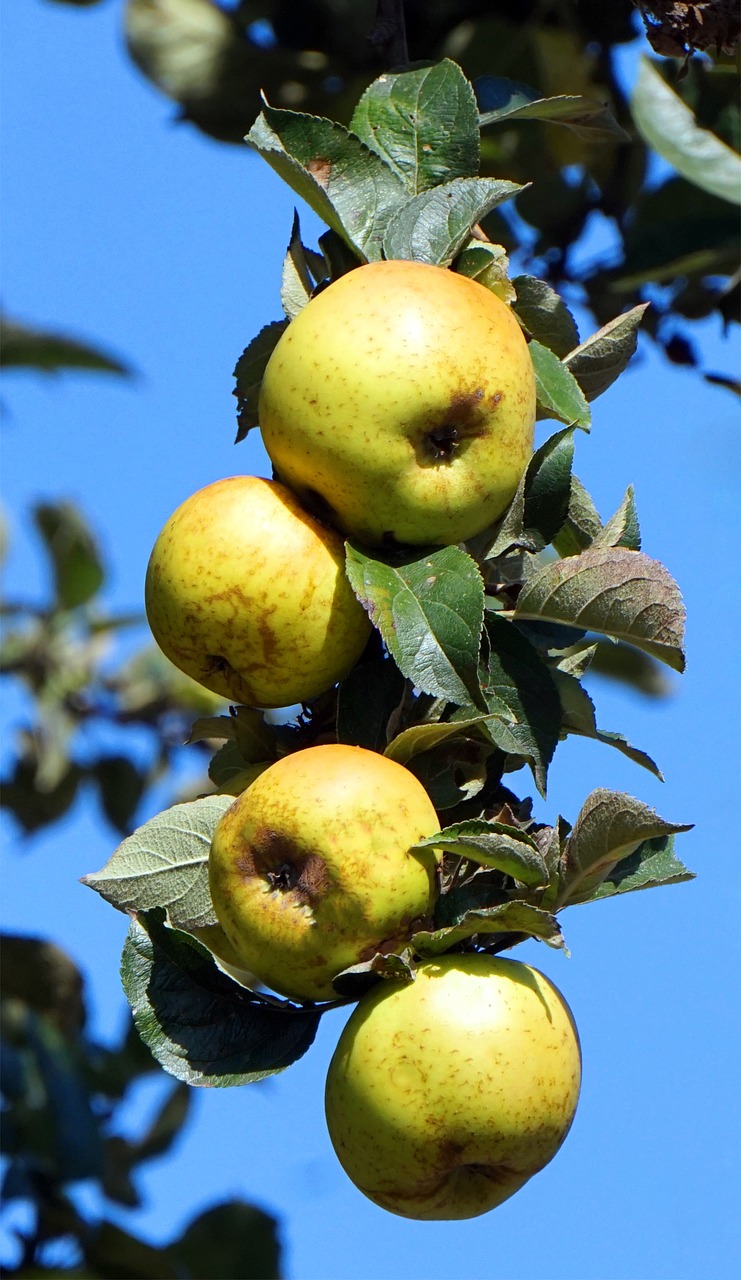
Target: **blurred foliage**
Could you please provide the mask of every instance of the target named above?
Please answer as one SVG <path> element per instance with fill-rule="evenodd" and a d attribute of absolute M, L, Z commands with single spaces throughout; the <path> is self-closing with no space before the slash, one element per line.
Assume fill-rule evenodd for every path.
<path fill-rule="evenodd" d="M 642 19 L 631 0 L 614 0 L 610 5 L 533 0 L 405 0 L 409 57 L 413 63 L 454 57 L 477 88 L 481 104 L 489 80 L 502 76 L 534 87 L 543 96 L 578 94 L 608 106 L 627 135 L 606 145 L 577 127 L 561 128 L 533 120 L 517 120 L 483 136 L 481 173 L 533 185 L 517 199 L 517 220 L 497 209 L 483 223 L 493 241 L 519 250 L 524 269 L 548 281 L 571 302 L 586 305 L 600 325 L 621 309 L 650 300 L 645 327 L 671 362 L 695 366 L 700 360 L 692 337 L 694 323 L 714 313 L 724 325 L 739 317 L 739 221 L 733 205 L 707 196 L 657 167 L 635 124 L 620 67 L 621 55 L 629 44 L 647 47 Z M 347 121 L 362 90 L 384 66 L 378 40 L 372 40 L 377 5 L 371 0 L 244 0 L 229 5 L 210 0 L 126 0 L 126 38 L 131 57 L 143 73 L 177 104 L 178 115 L 223 142 L 241 143 L 259 111 L 262 92 L 272 105 Z M 658 67 L 701 126 L 735 148 L 739 138 L 738 12 L 725 0 L 702 4 L 640 5 L 653 48 L 673 56 Z M 601 223 L 605 248 L 590 249 L 591 233 Z M 734 383 L 715 374 L 719 386 Z"/>
<path fill-rule="evenodd" d="M 7 599 L 1 601 L 0 667 L 6 678 L 12 677 L 21 693 L 23 710 L 16 719 L 17 732 L 10 763 L 2 781 L 1 804 L 12 812 L 26 834 L 58 821 L 71 807 L 83 785 L 93 785 L 108 822 L 122 835 L 134 828 L 137 810 L 148 788 L 167 775 L 188 736 L 193 717 L 216 712 L 224 703 L 174 668 L 154 646 L 138 651 L 123 661 L 114 662 L 118 634 L 144 624 L 143 614 L 109 614 L 99 602 L 106 575 L 101 553 L 82 516 L 71 503 L 38 503 L 31 512 L 52 590 L 44 603 Z M 206 778 L 203 743 L 188 749 L 204 756 L 204 789 L 211 789 Z"/>
<path fill-rule="evenodd" d="M 16 1258 L 6 1260 L 4 1275 L 22 1277 L 53 1275 L 102 1277 L 114 1280 L 208 1279 L 270 1280 L 280 1275 L 276 1220 L 251 1204 L 236 1201 L 215 1205 L 192 1220 L 178 1238 L 158 1247 L 147 1244 L 105 1216 L 110 1210 L 135 1209 L 143 1203 L 135 1181 L 140 1166 L 169 1152 L 187 1124 L 193 1096 L 187 1085 L 166 1083 L 155 1104 L 154 1114 L 133 1134 L 121 1114 L 142 1077 L 162 1074 L 128 1019 L 119 1042 L 105 1047 L 88 1039 L 83 978 L 72 959 L 51 943 L 31 936 L 1 935 L 0 1021 L 3 1075 L 3 1203 L 8 1214 L 19 1201 L 33 1208 L 29 1226 L 15 1230 Z M 75 1200 L 72 1185 L 82 1180 L 96 1182 L 105 1205 L 98 1218 L 82 1212 Z"/>
<path fill-rule="evenodd" d="M 33 328 L 0 315 L 0 365 L 8 367 L 33 368 L 52 373 L 62 369 L 82 369 L 92 371 L 126 374 L 130 371 L 124 363 L 94 345 L 86 344 L 61 333 Z"/>

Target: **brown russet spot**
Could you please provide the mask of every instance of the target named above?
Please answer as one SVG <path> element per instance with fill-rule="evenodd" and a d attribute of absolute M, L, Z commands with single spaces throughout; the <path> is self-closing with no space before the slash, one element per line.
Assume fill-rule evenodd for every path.
<path fill-rule="evenodd" d="M 326 189 L 328 187 L 332 169 L 332 165 L 329 159 L 321 157 L 314 157 L 306 167 L 309 173 L 312 175 L 319 185 Z"/>
<path fill-rule="evenodd" d="M 247 879 L 258 877 L 266 879 L 272 891 L 290 895 L 299 904 L 313 906 L 326 894 L 330 882 L 326 864 L 319 855 L 305 852 L 288 838 L 270 828 L 260 828 L 244 847 L 236 861 L 236 868 Z"/>

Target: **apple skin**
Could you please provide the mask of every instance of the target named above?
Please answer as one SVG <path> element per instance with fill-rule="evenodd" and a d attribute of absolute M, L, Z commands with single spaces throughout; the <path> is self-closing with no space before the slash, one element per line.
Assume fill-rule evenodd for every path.
<path fill-rule="evenodd" d="M 340 537 L 305 512 L 293 494 L 280 484 L 250 475 L 219 480 L 192 494 L 171 516 L 157 539 L 146 571 L 145 602 L 150 628 L 160 648 L 177 667 L 206 688 L 234 702 L 268 708 L 288 706 L 315 698 L 345 676 L 361 655 L 371 631 L 370 622 L 351 589 L 344 570 L 344 546 Z"/>
<path fill-rule="evenodd" d="M 393 950 L 402 945 L 422 919 L 428 920 L 436 900 L 439 853 L 432 848 L 410 854 L 410 845 L 440 829 L 436 811 L 420 782 L 401 765 L 373 751 L 339 744 L 324 744 L 293 753 L 272 764 L 222 816 L 214 831 L 209 858 L 210 889 L 215 913 L 241 965 L 274 991 L 297 1000 L 328 1000 L 336 997 L 332 979 L 346 968 L 367 959 L 379 949 Z"/>
<path fill-rule="evenodd" d="M 481 284 L 444 268 L 406 261 L 385 261 L 361 266 L 335 281 L 302 309 L 282 336 L 268 362 L 261 389 L 258 413 L 263 442 L 278 474 L 321 517 L 365 545 L 455 544 L 481 532 L 500 516 L 512 498 L 532 453 L 536 405 L 534 372 L 526 341 L 510 308 Z"/>
<path fill-rule="evenodd" d="M 579 1097 L 581 1064 L 578 1036 L 569 1008 L 555 987 L 538 971 L 520 962 L 479 954 L 447 955 L 419 966 L 415 980 L 404 985 L 384 980 L 363 997 L 345 1026 L 329 1067 L 326 1088 L 326 1114 L 330 1136 L 339 1161 L 355 1185 L 375 1203 L 394 1213 L 415 1219 L 459 1219 L 477 1216 L 498 1206 L 552 1159 L 570 1129 Z"/>

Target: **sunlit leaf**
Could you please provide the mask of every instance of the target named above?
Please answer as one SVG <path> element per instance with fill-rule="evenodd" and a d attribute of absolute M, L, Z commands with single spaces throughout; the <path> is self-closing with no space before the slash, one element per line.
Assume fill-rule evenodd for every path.
<path fill-rule="evenodd" d="M 214 826 L 233 801 L 232 796 L 209 796 L 197 800 L 173 806 L 156 815 L 120 844 L 102 870 L 84 877 L 82 883 L 93 889 L 118 909 L 143 911 L 156 907 L 166 908 L 172 925 L 186 928 L 207 926 L 216 922 L 208 886 L 207 862 Z"/>
<path fill-rule="evenodd" d="M 391 215 L 409 196 L 400 180 L 390 167 L 343 126 L 327 119 L 274 108 L 265 103 L 261 114 L 248 133 L 246 140 L 331 229 L 343 238 L 362 262 L 380 259 L 383 238 Z"/>
<path fill-rule="evenodd" d="M 407 259 L 440 266 L 449 266 L 469 238 L 472 229 L 487 213 L 522 189 L 518 184 L 504 180 L 472 177 L 456 179 L 419 194 L 398 208 L 389 221 L 383 243 L 384 257 L 391 259 Z"/>
<path fill-rule="evenodd" d="M 631 103 L 631 107 L 636 127 L 646 142 L 682 176 L 711 194 L 737 205 L 741 203 L 741 157 L 710 131 L 700 127 L 692 111 L 666 82 L 650 60 L 642 57 Z"/>
<path fill-rule="evenodd" d="M 588 430 L 591 423 L 591 415 L 588 404 L 579 384 L 566 363 L 562 361 L 548 348 L 533 338 L 528 345 L 535 372 L 537 401 L 543 415 L 564 422 L 570 426 L 577 426 Z"/>
<path fill-rule="evenodd" d="M 405 560 L 386 561 L 374 559 L 362 550 L 347 544 L 347 571 L 353 589 L 368 612 L 400 670 L 421 691 L 461 704 L 482 702 L 478 682 L 478 657 L 484 610 L 484 591 L 480 572 L 472 557 L 454 545 Z"/>
<path fill-rule="evenodd" d="M 351 130 L 389 165 L 413 195 L 453 178 L 474 176 L 478 170 L 479 150 L 478 112 L 472 87 L 456 64 L 447 58 L 433 65 L 402 72 L 387 72 L 372 83 L 359 100 L 351 120 Z"/>

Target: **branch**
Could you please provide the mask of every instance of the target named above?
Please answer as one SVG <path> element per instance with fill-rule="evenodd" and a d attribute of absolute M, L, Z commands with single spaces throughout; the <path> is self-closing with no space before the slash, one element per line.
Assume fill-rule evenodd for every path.
<path fill-rule="evenodd" d="M 403 0 L 377 0 L 377 8 L 375 25 L 368 38 L 371 45 L 376 49 L 388 68 L 408 65 L 409 61 L 406 32 Z"/>

